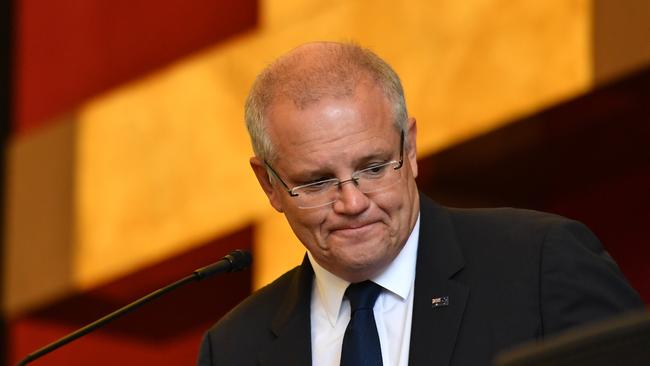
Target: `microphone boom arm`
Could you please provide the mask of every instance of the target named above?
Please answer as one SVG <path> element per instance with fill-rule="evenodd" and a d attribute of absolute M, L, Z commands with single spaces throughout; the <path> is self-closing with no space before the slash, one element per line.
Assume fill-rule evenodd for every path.
<path fill-rule="evenodd" d="M 69 334 L 52 343 L 41 348 L 22 359 L 16 366 L 23 366 L 71 342 L 120 317 L 169 292 L 190 282 L 203 279 L 219 273 L 237 271 L 241 270 L 249 266 L 251 262 L 251 257 L 250 253 L 240 250 L 235 250 L 217 262 L 205 267 L 195 270 L 192 274 L 164 287 L 152 292 L 145 296 Z"/>

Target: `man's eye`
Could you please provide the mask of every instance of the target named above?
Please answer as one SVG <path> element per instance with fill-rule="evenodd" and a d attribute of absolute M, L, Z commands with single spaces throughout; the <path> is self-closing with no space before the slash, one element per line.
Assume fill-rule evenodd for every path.
<path fill-rule="evenodd" d="M 371 180 L 372 179 L 381 179 L 386 174 L 388 163 L 384 163 L 382 164 L 378 164 L 369 166 L 369 167 L 359 171 L 358 176 L 360 178 Z"/>
<path fill-rule="evenodd" d="M 330 185 L 331 187 L 332 181 L 330 180 L 319 180 L 309 183 L 301 188 L 301 191 L 308 193 L 312 193 L 321 191 L 327 189 Z"/>
<path fill-rule="evenodd" d="M 371 174 L 380 174 L 386 168 L 386 164 L 382 164 L 380 165 L 372 166 L 364 170 L 364 173 Z"/>

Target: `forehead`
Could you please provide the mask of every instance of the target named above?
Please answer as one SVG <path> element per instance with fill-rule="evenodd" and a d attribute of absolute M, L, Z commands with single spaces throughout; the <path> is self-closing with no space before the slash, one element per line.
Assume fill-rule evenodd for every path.
<path fill-rule="evenodd" d="M 352 94 L 321 95 L 310 100 L 290 98 L 285 96 L 277 96 L 265 111 L 265 123 L 268 134 L 276 144 L 288 141 L 291 145 L 303 143 L 302 139 L 317 138 L 322 134 L 334 137 L 339 131 L 345 134 L 371 129 L 382 130 L 389 130 L 393 123 L 393 116 L 391 106 L 387 98 L 379 87 L 363 83 L 357 86 Z"/>
<path fill-rule="evenodd" d="M 324 97 L 301 108 L 289 99 L 278 99 L 268 109 L 266 115 L 267 131 L 277 153 L 278 164 L 292 166 L 286 168 L 307 169 L 339 164 L 396 149 L 399 142 L 399 134 L 395 128 L 390 104 L 382 92 L 376 87 L 362 86 L 350 97 Z"/>

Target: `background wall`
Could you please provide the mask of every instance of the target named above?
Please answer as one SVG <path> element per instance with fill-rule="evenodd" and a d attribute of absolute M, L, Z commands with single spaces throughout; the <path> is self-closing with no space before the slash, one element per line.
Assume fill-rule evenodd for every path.
<path fill-rule="evenodd" d="M 223 256 L 232 248 L 251 248 L 255 259 L 252 270 L 198 284 L 173 294 L 42 360 L 42 364 L 192 364 L 202 332 L 239 300 L 301 261 L 304 251 L 280 215 L 271 210 L 247 163 L 251 151 L 242 120 L 242 106 L 250 83 L 266 63 L 300 43 L 312 40 L 356 40 L 388 60 L 403 78 L 410 113 L 419 119 L 420 186 L 443 203 L 465 206 L 513 205 L 557 212 L 586 222 L 599 236 L 646 301 L 650 301 L 649 274 L 643 263 L 649 252 L 644 226 L 647 219 L 649 171 L 647 160 L 650 46 L 650 6 L 646 1 L 554 0 L 545 2 L 492 0 L 324 1 L 149 1 L 8 1 L 2 51 L 3 94 L 1 108 L 6 134 L 1 135 L 5 157 L 2 262 L 2 291 L 5 362 L 10 365 L 33 350 L 138 297 Z"/>

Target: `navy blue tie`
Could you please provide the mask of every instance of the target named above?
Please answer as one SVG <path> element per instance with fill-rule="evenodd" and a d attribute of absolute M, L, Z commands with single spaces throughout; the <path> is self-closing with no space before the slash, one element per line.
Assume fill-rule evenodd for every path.
<path fill-rule="evenodd" d="M 347 289 L 345 293 L 351 304 L 351 318 L 344 335 L 340 366 L 382 366 L 382 360 L 380 342 L 374 317 L 373 310 L 374 304 L 382 289 L 382 287 L 370 281 L 366 281 L 350 285 Z"/>

